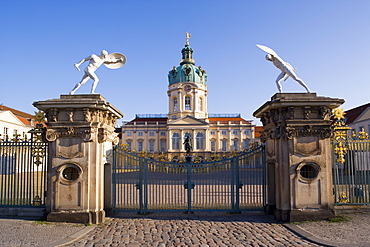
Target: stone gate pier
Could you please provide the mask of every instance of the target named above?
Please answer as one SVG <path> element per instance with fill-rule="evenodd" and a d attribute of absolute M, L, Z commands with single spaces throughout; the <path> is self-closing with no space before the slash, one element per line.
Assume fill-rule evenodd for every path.
<path fill-rule="evenodd" d="M 266 145 L 267 179 L 267 200 L 266 211 L 275 215 L 275 218 L 281 221 L 297 221 L 326 219 L 333 216 L 334 208 L 332 174 L 332 154 L 330 140 L 333 134 L 331 115 L 331 110 L 338 107 L 344 103 L 344 99 L 338 99 L 318 96 L 314 93 L 277 93 L 267 102 L 254 112 L 254 116 L 261 119 L 263 126 L 263 132 L 260 138 Z"/>
<path fill-rule="evenodd" d="M 103 222 L 105 217 L 104 207 L 108 208 L 111 204 L 110 171 L 109 155 L 112 148 L 112 143 L 119 143 L 114 127 L 116 120 L 123 117 L 122 113 L 109 103 L 100 94 L 91 94 L 87 95 L 61 95 L 59 99 L 53 99 L 44 101 L 34 102 L 34 106 L 46 113 L 47 121 L 46 138 L 49 142 L 48 159 L 48 177 L 46 201 L 47 221 L 90 223 L 97 224 Z"/>

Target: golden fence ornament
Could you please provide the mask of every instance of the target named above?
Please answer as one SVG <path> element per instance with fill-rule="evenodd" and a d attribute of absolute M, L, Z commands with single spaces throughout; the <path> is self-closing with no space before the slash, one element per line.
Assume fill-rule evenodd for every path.
<path fill-rule="evenodd" d="M 333 118 L 336 120 L 333 125 L 334 125 L 334 138 L 337 143 L 336 144 L 334 150 L 335 152 L 338 156 L 337 162 L 343 164 L 345 163 L 345 159 L 344 157 L 345 155 L 348 151 L 348 147 L 346 146 L 347 136 L 347 131 L 351 129 L 351 128 L 346 125 L 344 121 L 344 117 L 345 113 L 343 109 L 337 108 L 333 110 Z"/>
<path fill-rule="evenodd" d="M 44 141 L 45 129 L 42 124 L 45 119 L 45 113 L 39 110 L 35 115 L 35 121 L 39 123 L 37 123 L 35 128 L 29 131 L 32 135 L 32 140 L 34 144 L 32 148 L 32 155 L 34 162 L 35 165 L 38 166 L 43 163 L 43 159 L 45 156 L 45 146 L 43 145 Z"/>

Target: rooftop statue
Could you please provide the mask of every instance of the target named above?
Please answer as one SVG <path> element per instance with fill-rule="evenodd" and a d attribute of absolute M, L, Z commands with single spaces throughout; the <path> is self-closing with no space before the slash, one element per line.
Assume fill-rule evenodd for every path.
<path fill-rule="evenodd" d="M 186 137 L 183 144 L 184 144 L 184 148 L 186 151 L 187 155 L 189 155 L 192 149 L 191 140 L 192 139 L 188 136 L 186 136 Z"/>
<path fill-rule="evenodd" d="M 296 68 L 294 68 L 288 63 L 284 61 L 278 56 L 276 52 L 274 52 L 271 48 L 261 45 L 257 45 L 257 47 L 269 54 L 266 55 L 266 60 L 271 61 L 276 67 L 282 71 L 277 78 L 276 81 L 275 81 L 280 94 L 282 91 L 281 81 L 285 81 L 290 77 L 296 81 L 307 90 L 309 94 L 310 90 L 304 82 L 303 80 L 298 77 L 295 73 Z"/>
<path fill-rule="evenodd" d="M 189 39 L 191 36 L 192 35 L 188 33 L 190 32 L 186 32 L 186 45 L 189 45 Z"/>
<path fill-rule="evenodd" d="M 100 79 L 96 76 L 95 71 L 104 63 L 105 66 L 111 69 L 117 69 L 123 66 L 126 62 L 126 58 L 123 54 L 119 53 L 114 53 L 108 54 L 107 50 L 102 50 L 100 56 L 93 54 L 90 56 L 81 60 L 80 62 L 74 65 L 79 72 L 80 70 L 79 66 L 86 61 L 90 61 L 88 65 L 84 70 L 84 74 L 80 82 L 76 84 L 72 91 L 68 94 L 73 95 L 80 86 L 84 84 L 90 79 L 94 81 L 92 85 L 91 94 L 95 94 L 95 90 Z"/>

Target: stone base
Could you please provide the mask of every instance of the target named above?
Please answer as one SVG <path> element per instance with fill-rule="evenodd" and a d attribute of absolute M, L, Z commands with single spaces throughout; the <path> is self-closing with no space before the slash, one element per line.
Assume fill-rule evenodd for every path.
<path fill-rule="evenodd" d="M 94 224 L 99 224 L 104 222 L 105 218 L 105 212 L 103 209 L 102 211 L 94 212 L 52 212 L 47 215 L 47 221 L 54 222 L 62 222 L 73 223 Z"/>
<path fill-rule="evenodd" d="M 264 211 L 265 213 L 269 215 L 273 215 L 276 208 L 276 205 L 272 205 L 268 204 L 266 206 L 265 204 Z"/>
<path fill-rule="evenodd" d="M 0 208 L 0 216 L 8 216 L 27 217 L 36 217 L 40 218 L 44 217 L 45 213 L 45 208 L 43 207 L 2 207 L 4 208 Z"/>
<path fill-rule="evenodd" d="M 276 209 L 274 213 L 275 219 L 279 221 L 286 222 L 299 222 L 306 221 L 325 220 L 334 217 L 335 215 L 334 211 L 333 211 L 326 209 L 318 209 L 296 210 L 284 210 Z"/>

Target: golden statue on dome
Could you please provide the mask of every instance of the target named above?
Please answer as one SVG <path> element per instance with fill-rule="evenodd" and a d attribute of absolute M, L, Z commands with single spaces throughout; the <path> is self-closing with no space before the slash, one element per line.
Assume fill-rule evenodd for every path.
<path fill-rule="evenodd" d="M 186 45 L 189 45 L 189 39 L 191 36 L 192 35 L 188 33 L 190 32 L 186 32 Z"/>

